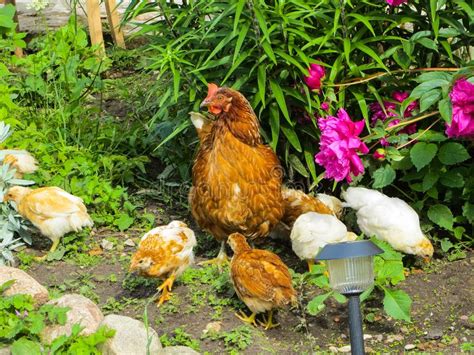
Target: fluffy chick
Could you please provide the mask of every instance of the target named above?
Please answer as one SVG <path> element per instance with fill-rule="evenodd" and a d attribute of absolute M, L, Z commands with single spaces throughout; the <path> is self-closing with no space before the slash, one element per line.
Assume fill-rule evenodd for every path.
<path fill-rule="evenodd" d="M 93 223 L 81 198 L 72 195 L 57 187 L 46 187 L 34 189 L 18 186 L 14 186 L 9 189 L 4 197 L 4 202 L 9 201 L 14 201 L 20 215 L 31 222 L 34 226 L 38 228 L 41 234 L 49 238 L 53 243 L 49 252 L 56 250 L 61 237 L 70 232 L 78 232 L 84 227 L 92 227 Z M 47 257 L 45 256 L 36 259 L 41 260 Z"/>
<path fill-rule="evenodd" d="M 329 207 L 336 217 L 341 218 L 343 211 L 343 206 L 342 201 L 341 201 L 337 198 L 334 196 L 321 193 L 318 193 L 316 197 L 327 206 Z"/>
<path fill-rule="evenodd" d="M 348 232 L 346 227 L 336 216 L 325 214 L 321 214 L 314 212 L 309 212 L 298 217 L 293 226 L 290 236 L 293 250 L 298 257 L 302 260 L 306 260 L 310 271 L 315 257 L 321 249 L 327 244 L 356 240 L 357 237 L 354 233 Z"/>
<path fill-rule="evenodd" d="M 36 159 L 26 150 L 15 150 L 6 150 L 0 151 L 0 155 L 4 154 L 3 164 L 9 164 L 10 168 L 15 168 L 15 178 L 23 178 L 24 174 L 30 174 L 36 171 L 38 168 Z"/>
<path fill-rule="evenodd" d="M 349 187 L 342 195 L 348 206 L 356 210 L 357 221 L 358 225 L 362 232 L 368 236 L 373 236 L 388 243 L 396 250 L 406 253 L 430 258 L 433 254 L 433 246 L 426 236 L 422 233 L 420 225 L 419 217 L 415 210 L 404 201 L 398 198 L 391 198 L 375 190 L 359 187 Z"/>
<path fill-rule="evenodd" d="M 251 310 L 252 314 L 248 317 L 243 313 L 235 315 L 245 322 L 256 325 L 256 314 L 263 312 L 268 312 L 268 317 L 263 325 L 266 330 L 279 325 L 272 322 L 273 309 L 285 307 L 290 304 L 296 304 L 297 300 L 296 292 L 292 286 L 292 279 L 287 267 L 279 257 L 273 253 L 265 250 L 256 249 L 252 249 L 247 242 L 245 237 L 239 233 L 234 233 L 229 236 L 228 243 L 234 252 L 230 267 L 230 275 L 235 289 L 238 296 L 247 306 Z"/>
<path fill-rule="evenodd" d="M 180 221 L 173 221 L 167 225 L 154 228 L 143 236 L 138 246 L 138 249 L 131 259 L 130 271 L 148 277 L 166 279 L 158 288 L 161 295 L 157 302 L 159 306 L 171 298 L 171 290 L 175 279 L 183 273 L 190 264 L 194 263 L 194 256 L 193 249 L 197 244 L 194 232 L 188 228 L 186 224 Z"/>

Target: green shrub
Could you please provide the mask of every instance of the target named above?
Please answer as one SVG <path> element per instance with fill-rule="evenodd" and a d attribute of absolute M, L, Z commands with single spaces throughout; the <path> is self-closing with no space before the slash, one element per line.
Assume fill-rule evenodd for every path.
<path fill-rule="evenodd" d="M 362 159 L 367 174 L 356 178 L 356 183 L 386 189 L 389 195 L 398 195 L 411 202 L 421 214 L 425 231 L 440 227 L 431 233 L 438 238 L 472 243 L 472 168 L 467 150 L 469 142 L 453 142 L 444 135 L 445 123 L 451 120 L 449 93 L 454 82 L 461 77 L 472 78 L 472 7 L 462 0 L 414 1 L 398 6 L 390 6 L 385 2 L 315 1 L 195 1 L 179 4 L 162 1 L 131 3 L 127 13 L 128 19 L 149 11 L 158 11 L 164 15 L 144 25 L 139 33 L 149 35 L 153 52 L 149 68 L 158 71 L 157 81 L 165 90 L 160 100 L 155 125 L 175 128 L 158 145 L 158 151 L 169 145 L 168 159 L 176 165 L 190 165 L 191 156 L 187 148 L 182 151 L 183 142 L 196 142 L 186 112 L 198 109 L 200 101 L 206 96 L 206 83 L 213 82 L 238 89 L 249 99 L 262 125 L 261 133 L 288 168 L 290 178 L 308 178 L 310 188 L 324 182 L 325 169 L 314 162 L 320 135 L 316 117 L 334 116 L 339 108 L 345 108 L 354 121 L 364 120 L 365 126 L 362 139 L 371 149 Z M 320 91 L 310 91 L 304 80 L 310 66 L 317 63 L 326 69 Z M 447 162 L 440 160 L 439 153 L 455 145 L 465 159 Z M 416 151 L 423 152 L 424 142 L 436 145 L 435 155 L 422 158 L 423 166 L 416 162 Z M 383 159 L 377 160 L 372 157 L 383 137 L 391 145 L 382 151 Z M 387 118 L 372 122 L 377 103 Z M 411 93 L 411 97 L 401 102 L 393 98 L 396 91 Z M 417 121 L 416 131 L 408 134 L 404 128 Z M 416 98 L 419 105 L 414 108 L 409 106 Z M 387 101 L 394 107 L 388 111 Z M 422 179 L 431 181 L 422 186 Z M 183 153 L 189 154 L 183 163 Z M 403 121 L 395 126 L 395 119 Z"/>

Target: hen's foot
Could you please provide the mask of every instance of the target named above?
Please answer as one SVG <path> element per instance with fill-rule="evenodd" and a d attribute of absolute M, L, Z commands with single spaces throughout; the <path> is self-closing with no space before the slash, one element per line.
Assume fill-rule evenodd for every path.
<path fill-rule="evenodd" d="M 224 266 L 230 263 L 230 260 L 225 251 L 225 244 L 222 244 L 221 247 L 220 251 L 217 257 L 206 261 L 201 262 L 197 265 L 217 265 L 220 269 Z"/>
<path fill-rule="evenodd" d="M 59 244 L 60 240 L 59 239 L 54 241 L 50 249 L 47 254 L 44 255 L 40 257 L 35 257 L 34 260 L 39 261 L 45 261 L 47 258 L 48 254 L 54 252 L 57 248 Z"/>
<path fill-rule="evenodd" d="M 34 260 L 37 261 L 45 261 L 48 255 L 49 254 L 44 254 L 46 255 L 34 257 Z"/>
<path fill-rule="evenodd" d="M 239 315 L 239 313 L 235 313 L 235 316 L 244 322 L 252 325 L 257 326 L 256 317 L 256 313 L 254 312 L 249 316 L 248 316 L 242 311 L 241 310 Z"/>
<path fill-rule="evenodd" d="M 266 330 L 280 326 L 279 325 L 279 323 L 273 323 L 273 310 L 270 310 L 268 314 L 268 318 L 263 317 L 265 322 L 259 322 L 260 325 L 264 327 L 265 331 Z"/>

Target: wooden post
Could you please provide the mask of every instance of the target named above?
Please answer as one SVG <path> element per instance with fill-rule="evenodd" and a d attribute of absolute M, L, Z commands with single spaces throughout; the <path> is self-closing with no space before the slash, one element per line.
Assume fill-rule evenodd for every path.
<path fill-rule="evenodd" d="M 106 8 L 107 16 L 113 39 L 114 42 L 118 47 L 125 48 L 125 43 L 123 33 L 120 27 L 120 19 L 115 0 L 105 0 L 105 4 Z"/>
<path fill-rule="evenodd" d="M 86 6 L 87 12 L 88 23 L 91 41 L 92 45 L 99 45 L 98 54 L 105 57 L 105 48 L 102 30 L 102 26 L 100 14 L 99 0 L 87 0 Z"/>
<path fill-rule="evenodd" d="M 17 24 L 16 31 L 20 31 L 19 23 L 18 18 L 18 13 L 16 9 L 16 1 L 14 0 L 0 0 L 0 3 L 11 4 L 14 6 L 15 6 L 15 12 L 13 20 Z M 23 49 L 19 47 L 16 47 L 14 51 L 16 56 L 19 57 L 23 57 L 24 53 L 23 54 Z"/>

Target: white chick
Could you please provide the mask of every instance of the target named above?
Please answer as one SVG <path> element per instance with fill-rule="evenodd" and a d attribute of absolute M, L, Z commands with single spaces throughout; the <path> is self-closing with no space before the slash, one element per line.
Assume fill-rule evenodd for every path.
<path fill-rule="evenodd" d="M 335 216 L 326 214 L 321 214 L 314 212 L 309 212 L 297 217 L 290 235 L 293 250 L 300 259 L 307 261 L 310 271 L 314 259 L 320 250 L 327 244 L 356 240 L 357 236 L 353 233 L 347 231 L 347 227 Z"/>
<path fill-rule="evenodd" d="M 391 198 L 377 191 L 361 187 L 349 187 L 342 195 L 348 206 L 356 210 L 357 222 L 359 227 L 364 234 L 368 236 L 373 236 L 390 244 L 394 249 L 406 253 L 430 258 L 433 254 L 433 247 L 431 243 L 421 231 L 419 217 L 415 210 L 404 201 L 398 198 Z"/>

